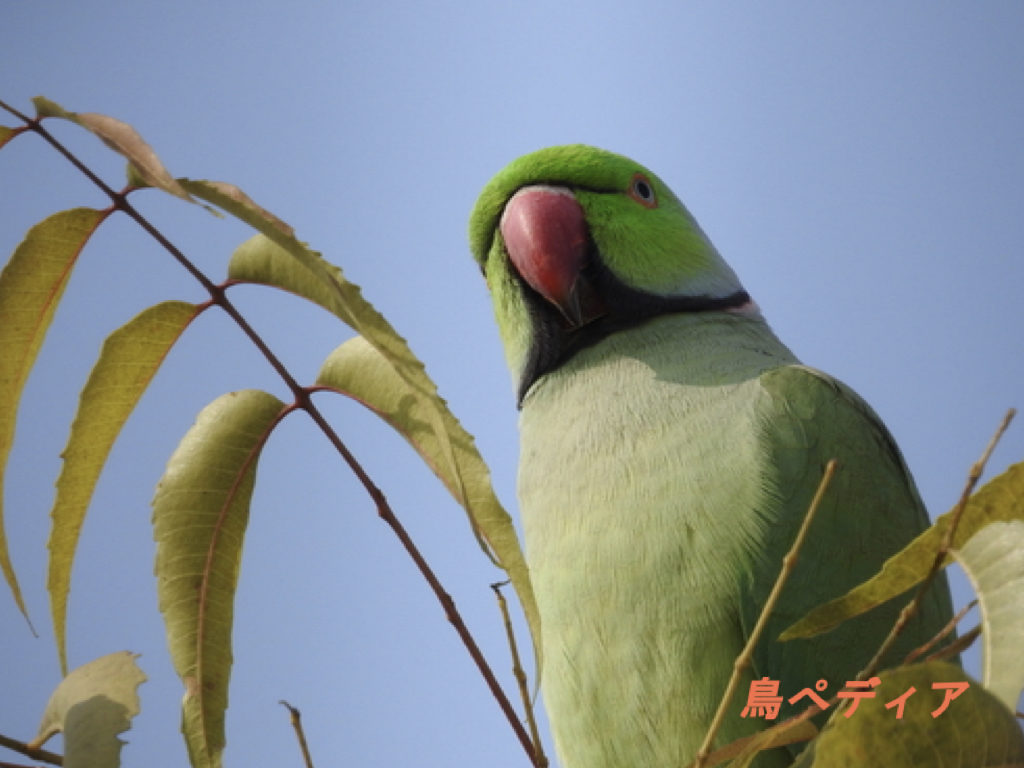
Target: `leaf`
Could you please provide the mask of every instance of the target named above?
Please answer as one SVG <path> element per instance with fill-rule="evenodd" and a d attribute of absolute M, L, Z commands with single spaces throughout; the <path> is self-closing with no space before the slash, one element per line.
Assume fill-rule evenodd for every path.
<path fill-rule="evenodd" d="M 919 584 L 929 570 L 953 515 L 952 511 L 942 516 L 901 551 L 887 560 L 878 574 L 836 599 L 817 607 L 781 634 L 780 640 L 809 637 L 828 631 L 848 619 L 862 614 Z M 1024 462 L 1010 467 L 975 493 L 968 501 L 952 543 L 953 548 L 961 546 L 979 530 L 991 522 L 1007 520 L 1024 520 Z"/>
<path fill-rule="evenodd" d="M 538 666 L 541 659 L 538 640 L 540 636 L 540 619 L 526 565 L 511 518 L 494 494 L 488 470 L 471 437 L 461 426 L 442 399 L 435 394 L 433 406 L 441 411 L 445 434 L 442 439 L 453 449 L 458 476 L 452 476 L 444 451 L 444 445 L 433 424 L 425 413 L 427 407 L 383 355 L 364 338 L 357 336 L 340 345 L 326 360 L 318 376 L 317 384 L 334 389 L 357 400 L 380 416 L 407 440 L 436 474 L 455 499 L 469 514 L 473 528 L 485 538 L 513 583 L 530 627 Z"/>
<path fill-rule="evenodd" d="M 136 688 L 147 678 L 134 661 L 139 655 L 124 651 L 104 656 L 75 669 L 63 679 L 51 696 L 44 712 L 37 736 L 28 746 L 36 749 L 57 732 L 64 733 L 64 754 L 63 765 L 67 768 L 116 768 L 120 763 L 120 751 L 124 743 L 117 736 L 130 727 L 131 719 L 141 711 Z"/>
<path fill-rule="evenodd" d="M 182 184 L 195 196 L 217 205 L 259 230 L 261 234 L 251 238 L 236 249 L 229 266 L 229 279 L 272 286 L 303 297 L 326 309 L 351 327 L 382 353 L 401 378 L 408 382 L 413 395 L 435 405 L 441 400 L 437 397 L 436 387 L 426 374 L 423 364 L 414 356 L 405 341 L 388 322 L 361 294 L 359 287 L 345 279 L 341 269 L 323 259 L 321 255 L 296 239 L 290 227 L 258 206 L 240 191 L 229 195 L 225 188 L 231 186 L 216 182 L 183 180 Z M 440 427 L 441 411 L 434 407 L 427 409 L 430 420 Z M 454 463 L 450 445 L 446 445 L 444 452 L 449 463 Z"/>
<path fill-rule="evenodd" d="M 231 280 L 273 286 L 301 296 L 329 311 L 357 331 L 366 330 L 377 338 L 378 343 L 394 351 L 397 356 L 410 354 L 407 349 L 399 350 L 404 342 L 387 322 L 361 295 L 359 288 L 345 279 L 340 269 L 324 260 L 318 253 L 295 241 L 289 246 L 282 246 L 277 238 L 261 234 L 250 238 L 236 249 L 229 264 L 228 276 Z"/>
<path fill-rule="evenodd" d="M 51 100 L 41 96 L 31 99 L 36 109 L 37 116 L 41 118 L 48 117 L 55 117 L 74 121 L 74 113 L 70 112 Z"/>
<path fill-rule="evenodd" d="M 423 364 L 411 351 L 405 341 L 362 295 L 359 288 L 345 279 L 340 269 L 328 263 L 318 254 L 292 238 L 285 237 L 271 227 L 265 227 L 264 238 L 258 235 L 243 243 L 234 253 L 229 266 L 229 277 L 234 280 L 270 285 L 302 296 L 328 310 L 355 330 L 383 355 L 387 362 L 407 385 L 409 394 L 424 405 L 423 417 L 431 423 L 438 437 L 443 459 L 447 465 L 445 471 L 459 487 L 462 481 L 444 423 L 445 406 Z M 457 496 L 464 496 L 466 491 L 460 490 Z"/>
<path fill-rule="evenodd" d="M 229 279 L 273 286 L 299 295 L 328 310 L 363 336 L 380 351 L 409 386 L 414 396 L 431 405 L 427 409 L 427 415 L 440 435 L 445 459 L 451 466 L 452 476 L 461 483 L 442 422 L 442 411 L 435 406 L 440 401 L 434 384 L 427 375 L 424 367 L 389 323 L 361 294 L 359 287 L 345 279 L 341 270 L 295 238 L 290 227 L 271 215 L 236 188 L 217 182 L 182 180 L 183 185 L 195 196 L 219 206 L 257 229 L 260 233 L 244 243 L 236 250 L 229 265 Z"/>
<path fill-rule="evenodd" d="M 892 669 L 880 675 L 880 684 L 873 688 L 874 697 L 861 700 L 849 718 L 842 713 L 833 716 L 821 734 L 794 764 L 794 768 L 826 768 L 885 764 L 890 768 L 929 766 L 935 768 L 973 768 L 1024 765 L 1024 736 L 1011 711 L 982 686 L 968 678 L 959 667 L 941 661 Z M 932 689 L 934 683 L 958 683 L 967 681 L 970 686 L 950 702 L 945 710 L 934 716 L 945 700 L 947 691 Z M 915 689 L 904 703 L 903 718 L 898 718 L 897 704 L 887 709 L 887 705 L 911 689 Z"/>
<path fill-rule="evenodd" d="M 954 554 L 969 578 L 977 594 L 981 610 L 983 630 L 982 672 L 984 685 L 1009 708 L 1016 708 L 1024 683 L 1024 656 L 1020 653 L 1024 645 L 1024 521 L 993 522 L 976 534 Z"/>
<path fill-rule="evenodd" d="M 465 508 L 474 509 L 462 475 L 461 464 L 449 433 L 451 424 L 458 426 L 421 362 L 412 352 L 405 341 L 362 295 L 358 287 L 344 278 L 342 271 L 295 238 L 291 229 L 239 192 L 241 198 L 217 182 L 181 180 L 182 185 L 195 197 L 217 205 L 254 227 L 261 233 L 242 244 L 235 252 L 229 265 L 229 278 L 236 281 L 268 285 L 302 296 L 332 313 L 359 333 L 382 356 L 381 360 L 370 358 L 375 366 L 386 365 L 403 384 L 405 394 L 420 405 L 417 418 L 427 423 L 436 438 L 431 466 Z M 494 553 L 484 547 L 485 553 L 507 570 L 531 627 L 538 666 L 541 660 L 539 653 L 539 616 L 525 570 L 520 571 L 522 556 L 517 540 L 507 538 L 498 522 L 485 526 L 474 525 L 474 534 L 486 537 Z"/>
<path fill-rule="evenodd" d="M 225 182 L 178 179 L 182 187 L 199 198 L 216 205 L 241 220 L 262 231 L 265 226 L 271 226 L 287 237 L 292 238 L 294 234 L 293 228 L 270 212 L 258 205 L 243 191 L 239 187 Z"/>
<path fill-rule="evenodd" d="M 291 228 L 256 204 L 238 188 L 218 182 L 182 180 L 182 185 L 197 197 L 219 206 L 261 232 L 242 244 L 232 256 L 228 273 L 231 280 L 274 286 L 301 296 L 326 309 L 354 329 L 379 351 L 408 386 L 410 394 L 426 404 L 425 417 L 430 420 L 440 438 L 441 453 L 448 466 L 448 475 L 458 486 L 462 483 L 443 421 L 447 409 L 420 361 L 413 354 L 405 341 L 388 322 L 361 294 L 359 287 L 345 279 L 341 269 L 323 259 L 321 255 L 296 239 Z"/>
<path fill-rule="evenodd" d="M 246 390 L 221 396 L 202 410 L 172 456 L 153 500 L 154 537 L 157 543 L 156 571 L 159 602 L 174 666 L 186 689 L 183 704 L 182 728 L 193 768 L 219 767 L 225 743 L 224 723 L 231 663 L 231 633 L 234 599 L 258 456 L 270 432 L 286 409 L 278 398 L 262 391 Z"/>
<path fill-rule="evenodd" d="M 430 421 L 439 437 L 441 455 L 448 466 L 446 471 L 456 484 L 461 485 L 462 481 L 444 423 L 443 413 L 447 410 L 424 366 L 411 351 L 405 341 L 362 295 L 358 287 L 344 278 L 341 270 L 325 261 L 321 256 L 292 238 L 281 237 L 268 229 L 263 237 L 258 235 L 243 243 L 234 253 L 229 266 L 229 277 L 234 280 L 269 285 L 297 294 L 327 309 L 355 330 L 383 355 L 387 362 L 408 387 L 409 394 L 424 404 L 423 417 Z"/>
<path fill-rule="evenodd" d="M 14 438 L 17 411 L 23 389 L 50 325 L 75 263 L 86 242 L 108 213 L 92 209 L 78 208 L 54 214 L 31 228 L 0 274 L 0 566 L 20 611 L 27 617 L 27 612 L 10 558 L 2 525 L 3 474 Z"/>
<path fill-rule="evenodd" d="M 67 446 L 62 455 L 64 461 L 51 514 L 52 528 L 49 543 L 50 554 L 48 584 L 55 637 L 62 670 L 66 671 L 66 612 L 73 560 L 83 521 L 98 478 L 116 438 L 172 346 L 200 309 L 194 305 L 182 302 L 166 302 L 147 309 L 106 339 L 97 362 L 81 394 L 77 414 L 72 424 Z"/>
<path fill-rule="evenodd" d="M 4 126 L 0 126 L 0 149 L 13 138 L 21 133 L 21 130 L 17 130 Z"/>
<path fill-rule="evenodd" d="M 351 327 L 382 353 L 397 373 L 408 385 L 412 395 L 428 405 L 424 414 L 433 424 L 440 439 L 444 459 L 449 465 L 449 474 L 460 485 L 461 480 L 443 421 L 444 406 L 422 363 L 413 354 L 405 341 L 388 322 L 361 294 L 359 287 L 345 279 L 341 269 L 323 259 L 321 255 L 296 239 L 290 227 L 258 206 L 239 189 L 218 182 L 182 180 L 183 186 L 195 196 L 219 206 L 257 229 L 260 233 L 244 243 L 236 250 L 229 265 L 229 279 L 273 286 L 299 295 L 326 309 Z"/>
<path fill-rule="evenodd" d="M 36 97 L 33 101 L 39 117 L 56 117 L 69 120 L 85 128 L 101 139 L 106 146 L 126 158 L 135 174 L 148 185 L 158 188 L 187 201 L 195 202 L 167 170 L 152 148 L 131 125 L 112 117 L 96 113 L 78 113 L 72 112 L 43 97 Z"/>

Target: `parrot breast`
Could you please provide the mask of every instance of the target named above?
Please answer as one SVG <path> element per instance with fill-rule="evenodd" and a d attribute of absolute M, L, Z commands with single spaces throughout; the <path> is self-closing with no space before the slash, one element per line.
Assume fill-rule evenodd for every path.
<path fill-rule="evenodd" d="M 540 608 L 545 659 L 543 690 L 563 768 L 685 766 L 695 755 L 743 643 L 737 608 L 741 584 L 764 536 L 765 522 L 756 512 L 761 494 L 757 425 L 761 371 L 796 361 L 763 322 L 718 313 L 668 315 L 607 337 L 539 380 L 527 393 L 522 406 L 519 492 L 529 564 Z M 737 717 L 722 738 L 733 739 L 758 728 Z"/>

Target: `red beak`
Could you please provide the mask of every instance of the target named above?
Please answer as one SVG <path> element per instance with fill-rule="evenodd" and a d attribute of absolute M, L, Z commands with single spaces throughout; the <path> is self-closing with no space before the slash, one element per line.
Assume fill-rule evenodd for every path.
<path fill-rule="evenodd" d="M 522 278 L 542 297 L 559 309 L 572 327 L 581 326 L 602 312 L 594 313 L 592 292 L 581 274 L 586 262 L 589 237 L 583 210 L 570 190 L 565 187 L 539 186 L 525 187 L 516 192 L 506 204 L 500 223 L 500 228 L 510 260 Z"/>

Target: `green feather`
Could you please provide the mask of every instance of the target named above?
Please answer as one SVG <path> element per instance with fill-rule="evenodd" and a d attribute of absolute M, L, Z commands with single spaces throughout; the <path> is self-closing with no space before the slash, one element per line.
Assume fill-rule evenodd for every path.
<path fill-rule="evenodd" d="M 829 458 L 837 458 L 840 468 L 819 509 L 805 549 L 791 576 L 794 585 L 784 591 L 765 633 L 770 640 L 812 609 L 873 576 L 889 556 L 902 548 L 929 524 L 922 501 L 895 442 L 871 408 L 849 388 L 822 373 L 803 366 L 785 366 L 767 371 L 759 380 L 769 397 L 760 426 L 760 438 L 765 448 L 765 498 L 771 500 L 770 515 L 779 522 L 776 536 L 764 547 L 768 562 L 752 574 L 749 596 L 744 603 L 743 627 L 748 632 L 757 620 L 757 607 L 763 603 L 780 562 Z M 832 695 L 864 668 L 908 598 L 907 594 L 816 639 L 761 643 L 755 657 L 755 670 L 773 670 L 797 691 L 811 685 L 825 677 Z M 944 582 L 928 594 L 923 609 L 924 620 L 916 622 L 901 637 L 884 662 L 894 667 L 912 650 L 928 641 L 952 615 L 949 594 Z"/>

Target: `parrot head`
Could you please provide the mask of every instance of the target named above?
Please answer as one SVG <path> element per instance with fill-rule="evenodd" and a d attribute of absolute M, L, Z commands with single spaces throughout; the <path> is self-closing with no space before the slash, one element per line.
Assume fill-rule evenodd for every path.
<path fill-rule="evenodd" d="M 509 367 L 517 384 L 520 403 L 532 384 L 582 349 L 619 330 L 631 327 L 666 313 L 734 310 L 756 315 L 757 310 L 733 273 L 681 202 L 656 175 L 626 157 L 582 144 L 545 148 L 514 160 L 484 187 L 471 214 L 469 232 L 472 252 L 487 279 Z"/>

